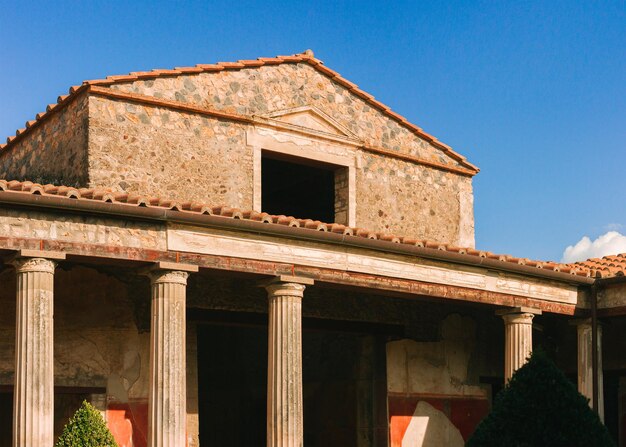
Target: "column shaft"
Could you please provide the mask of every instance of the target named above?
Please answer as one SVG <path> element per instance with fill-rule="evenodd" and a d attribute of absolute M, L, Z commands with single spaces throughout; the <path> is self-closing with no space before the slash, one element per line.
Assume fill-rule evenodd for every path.
<path fill-rule="evenodd" d="M 592 324 L 588 319 L 577 324 L 578 348 L 578 388 L 579 392 L 588 398 L 590 406 L 592 406 L 593 398 L 593 371 L 592 348 L 593 344 L 592 339 Z M 598 407 L 597 412 L 601 420 L 604 420 L 603 382 L 602 363 L 602 327 L 598 325 L 597 339 L 598 347 Z"/>
<path fill-rule="evenodd" d="M 149 409 L 149 447 L 178 447 L 186 445 L 186 353 L 185 343 L 186 321 L 186 284 L 188 273 L 181 271 L 156 270 L 150 274 L 152 285 L 151 338 Z"/>
<path fill-rule="evenodd" d="M 267 286 L 269 297 L 268 376 L 267 423 L 267 447 L 301 447 L 303 443 L 303 408 L 302 385 L 302 340 L 301 317 L 301 303 L 305 286 L 297 283 L 277 283 Z"/>
<path fill-rule="evenodd" d="M 53 352 L 53 290 L 55 262 L 42 258 L 19 258 L 13 262 L 17 272 L 16 315 L 16 357 L 13 420 L 13 447 L 32 447 L 36 446 L 51 447 L 54 441 L 54 387 Z"/>
<path fill-rule="evenodd" d="M 505 326 L 505 382 L 509 381 L 515 371 L 525 364 L 527 359 L 532 351 L 532 325 L 533 313 L 510 313 L 502 315 Z"/>

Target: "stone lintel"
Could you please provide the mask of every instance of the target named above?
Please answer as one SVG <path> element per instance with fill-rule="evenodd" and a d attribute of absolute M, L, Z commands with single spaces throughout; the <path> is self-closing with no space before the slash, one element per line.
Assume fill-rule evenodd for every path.
<path fill-rule="evenodd" d="M 156 271 L 178 271 L 192 273 L 197 273 L 199 270 L 199 266 L 194 264 L 189 264 L 172 262 L 164 261 L 156 261 L 151 265 L 140 269 L 139 274 L 143 276 L 148 276 L 152 275 Z"/>
<path fill-rule="evenodd" d="M 154 270 L 164 270 L 183 271 L 193 273 L 197 273 L 199 270 L 199 266 L 192 264 L 188 264 L 172 262 L 162 261 L 157 261 L 154 266 L 149 269 Z"/>
<path fill-rule="evenodd" d="M 529 313 L 535 315 L 541 315 L 543 310 L 534 308 L 522 306 L 518 306 L 520 307 L 515 307 L 497 310 L 495 314 L 499 316 L 503 316 L 513 314 L 518 314 Z"/>
<path fill-rule="evenodd" d="M 315 281 L 311 278 L 298 276 L 284 275 L 278 275 L 278 276 L 265 280 L 261 280 L 258 284 L 259 287 L 266 287 L 273 284 L 280 283 L 294 283 L 309 286 L 313 285 Z"/>
<path fill-rule="evenodd" d="M 66 253 L 57 251 L 36 250 L 30 249 L 19 249 L 15 253 L 11 255 L 7 258 L 8 262 L 12 261 L 19 258 L 42 258 L 52 260 L 66 260 Z"/>

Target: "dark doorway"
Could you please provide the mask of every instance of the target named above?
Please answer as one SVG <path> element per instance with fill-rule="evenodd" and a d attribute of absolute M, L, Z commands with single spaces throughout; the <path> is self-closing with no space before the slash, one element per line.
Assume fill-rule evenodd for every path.
<path fill-rule="evenodd" d="M 230 447 L 241 446 L 264 446 L 266 442 L 266 429 L 267 329 L 263 327 L 227 326 L 216 325 L 198 325 L 198 368 L 199 436 L 201 445 Z"/>
<path fill-rule="evenodd" d="M 626 371 L 605 371 L 603 376 L 604 390 L 604 422 L 612 437 L 616 445 L 621 447 L 626 446 L 626 408 L 623 407 L 626 402 Z"/>
<path fill-rule="evenodd" d="M 305 320 L 303 324 L 303 386 L 304 408 L 304 445 L 311 447 L 373 447 L 386 445 L 387 435 L 385 356 L 385 336 L 327 330 L 309 326 Z M 198 356 L 200 445 L 239 446 L 266 446 L 267 325 L 259 321 L 255 324 L 245 315 L 237 324 L 237 316 L 234 312 L 231 323 L 198 324 Z M 266 320 L 266 315 L 258 315 Z"/>
<path fill-rule="evenodd" d="M 262 186 L 261 191 L 262 211 L 271 214 L 292 216 L 297 218 L 317 220 L 328 223 L 335 222 L 335 167 L 321 164 L 307 164 L 301 159 L 282 159 L 272 158 L 264 152 L 262 159 Z"/>
<path fill-rule="evenodd" d="M 0 447 L 11 447 L 12 443 L 12 431 L 13 397 L 12 392 L 0 392 Z"/>

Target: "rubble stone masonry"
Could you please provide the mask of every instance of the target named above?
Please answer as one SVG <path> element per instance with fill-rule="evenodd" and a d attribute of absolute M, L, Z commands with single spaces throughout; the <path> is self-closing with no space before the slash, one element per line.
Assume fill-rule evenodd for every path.
<path fill-rule="evenodd" d="M 0 177 L 101 187 L 182 201 L 199 201 L 216 206 L 223 205 L 244 209 L 254 209 L 254 148 L 247 143 L 247 136 L 255 124 L 127 99 L 111 98 L 91 93 L 82 95 L 27 134 L 0 156 Z M 458 162 L 307 64 L 284 64 L 257 68 L 175 76 L 115 84 L 107 88 L 114 91 L 178 102 L 210 110 L 250 117 L 306 106 L 315 107 L 350 131 L 363 145 L 456 168 L 460 166 Z M 466 246 L 474 246 L 474 227 L 471 177 L 442 169 L 437 169 L 408 160 L 356 148 L 356 226 L 382 232 L 434 240 Z M 345 221 L 345 197 L 341 196 L 336 204 L 337 220 Z"/>

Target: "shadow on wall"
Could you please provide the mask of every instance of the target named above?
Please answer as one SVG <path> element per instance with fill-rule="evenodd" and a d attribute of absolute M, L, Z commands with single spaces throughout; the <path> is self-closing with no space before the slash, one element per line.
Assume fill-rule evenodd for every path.
<path fill-rule="evenodd" d="M 464 447 L 464 440 L 460 432 L 452 423 L 445 414 L 435 408 L 427 402 L 420 401 L 417 406 L 404 435 L 402 442 L 402 447 L 413 447 L 417 446 L 426 447 L 438 447 L 442 446 L 453 447 Z"/>

